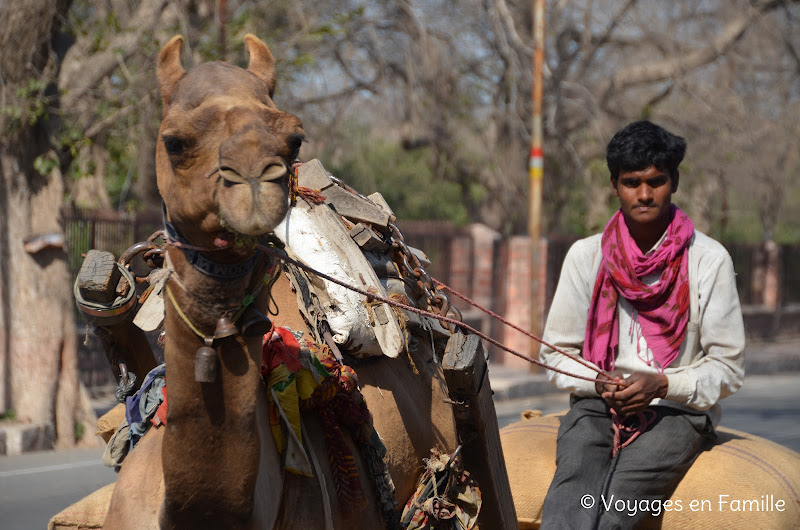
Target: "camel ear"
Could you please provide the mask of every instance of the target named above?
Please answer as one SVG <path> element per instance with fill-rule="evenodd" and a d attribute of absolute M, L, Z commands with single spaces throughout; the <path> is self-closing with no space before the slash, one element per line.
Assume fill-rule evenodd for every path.
<path fill-rule="evenodd" d="M 181 78 L 185 72 L 181 64 L 181 53 L 184 40 L 182 36 L 176 35 L 170 39 L 168 43 L 164 45 L 159 53 L 157 64 L 157 77 L 160 88 L 163 104 L 165 109 L 169 104 L 177 83 Z"/>
<path fill-rule="evenodd" d="M 259 78 L 266 82 L 268 87 L 270 97 L 272 97 L 275 87 L 275 79 L 274 75 L 275 67 L 275 62 L 273 56 L 265 43 L 250 33 L 244 36 L 246 48 L 249 54 L 249 61 L 248 70 Z"/>

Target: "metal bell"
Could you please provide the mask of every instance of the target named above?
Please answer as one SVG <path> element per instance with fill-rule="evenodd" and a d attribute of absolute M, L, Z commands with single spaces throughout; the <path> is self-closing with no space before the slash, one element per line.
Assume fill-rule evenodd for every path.
<path fill-rule="evenodd" d="M 211 346 L 213 339 L 206 339 L 205 344 L 196 351 L 195 358 L 195 381 L 202 383 L 212 383 L 216 381 L 218 373 L 218 360 L 216 351 Z"/>
<path fill-rule="evenodd" d="M 256 309 L 249 307 L 243 314 L 240 321 L 241 331 L 242 335 L 249 338 L 262 337 L 269 331 L 272 326 L 270 319 Z"/>
<path fill-rule="evenodd" d="M 218 319 L 214 335 L 214 339 L 219 339 L 237 334 L 239 330 L 230 320 L 227 315 L 223 315 Z"/>

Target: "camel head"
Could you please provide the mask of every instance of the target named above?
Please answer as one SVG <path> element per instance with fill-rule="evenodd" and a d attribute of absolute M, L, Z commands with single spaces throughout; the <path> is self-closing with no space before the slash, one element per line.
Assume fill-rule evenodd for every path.
<path fill-rule="evenodd" d="M 157 143 L 156 166 L 158 187 L 165 204 L 169 221 L 192 245 L 211 246 L 217 238 L 230 239 L 231 234 L 258 237 L 271 231 L 285 216 L 288 206 L 288 182 L 292 162 L 296 157 L 304 137 L 301 121 L 297 117 L 277 109 L 272 99 L 275 85 L 273 55 L 261 40 L 248 34 L 244 39 L 250 62 L 246 70 L 227 63 L 215 62 L 202 64 L 186 72 L 180 63 L 183 37 L 175 36 L 162 48 L 158 56 L 157 71 L 163 106 L 163 115 Z"/>

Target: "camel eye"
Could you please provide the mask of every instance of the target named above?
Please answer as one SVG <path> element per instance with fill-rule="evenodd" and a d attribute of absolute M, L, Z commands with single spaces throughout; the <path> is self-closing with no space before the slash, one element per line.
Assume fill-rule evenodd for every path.
<path fill-rule="evenodd" d="M 301 135 L 292 135 L 288 140 L 288 145 L 290 153 L 289 159 L 292 160 L 296 159 L 299 153 L 302 144 L 305 139 L 305 137 Z"/>
<path fill-rule="evenodd" d="M 170 156 L 177 156 L 182 154 L 184 150 L 184 145 L 182 141 L 178 138 L 174 136 L 164 136 L 163 139 L 164 145 L 167 152 Z"/>

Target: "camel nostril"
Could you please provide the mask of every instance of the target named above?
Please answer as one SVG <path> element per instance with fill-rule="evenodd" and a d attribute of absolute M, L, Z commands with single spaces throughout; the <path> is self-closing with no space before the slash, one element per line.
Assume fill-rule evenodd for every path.
<path fill-rule="evenodd" d="M 263 182 L 269 181 L 273 181 L 281 178 L 288 173 L 288 169 L 286 165 L 282 162 L 278 163 L 272 163 L 266 166 L 261 175 L 259 180 Z"/>
<path fill-rule="evenodd" d="M 219 175 L 225 187 L 230 187 L 236 184 L 242 184 L 248 181 L 238 172 L 234 169 L 230 167 L 225 166 L 221 166 L 219 170 Z"/>

